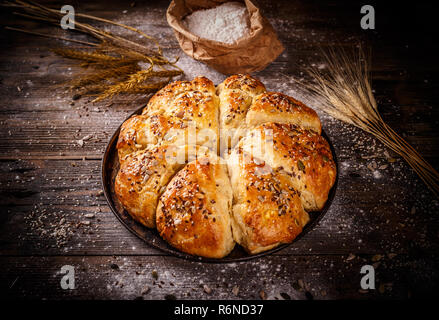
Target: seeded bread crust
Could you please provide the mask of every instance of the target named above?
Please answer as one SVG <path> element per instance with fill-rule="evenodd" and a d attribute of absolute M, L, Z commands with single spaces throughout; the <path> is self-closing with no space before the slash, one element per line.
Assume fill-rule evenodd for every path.
<path fill-rule="evenodd" d="M 309 220 L 309 216 L 304 210 L 298 191 L 294 188 L 289 176 L 281 170 L 275 170 L 260 159 L 253 157 L 235 147 L 228 162 L 230 175 L 234 193 L 234 202 L 232 211 L 233 221 L 233 233 L 235 240 L 251 254 L 257 253 L 271 249 L 283 243 L 288 243 L 295 239 Z"/>
<path fill-rule="evenodd" d="M 260 94 L 266 91 L 265 86 L 258 80 L 253 78 L 248 75 L 234 75 L 229 77 L 222 83 L 218 86 L 217 91 L 220 101 L 219 105 L 220 113 L 219 123 L 221 135 L 221 143 L 220 150 L 223 152 L 232 148 L 237 143 L 244 133 L 246 128 L 246 124 L 245 120 L 248 110 L 252 104 L 255 97 Z"/>
<path fill-rule="evenodd" d="M 222 258 L 231 252 L 235 244 L 232 234 L 230 210 L 232 205 L 232 191 L 226 165 L 218 161 L 215 155 L 208 157 L 200 158 L 187 164 L 171 181 L 160 199 L 157 211 L 157 229 L 162 237 L 173 246 L 186 253 L 212 258 Z"/>
<path fill-rule="evenodd" d="M 150 228 L 157 228 L 160 234 L 169 244 L 186 253 L 211 258 L 226 257 L 237 243 L 253 254 L 271 249 L 281 244 L 293 241 L 309 221 L 308 211 L 321 210 L 327 200 L 329 192 L 335 182 L 336 168 L 328 143 L 321 135 L 321 123 L 315 111 L 296 99 L 280 93 L 268 92 L 262 83 L 248 75 L 233 75 L 216 87 L 210 80 L 204 77 L 198 77 L 191 81 L 175 81 L 156 93 L 140 115 L 133 116 L 122 125 L 117 145 L 120 167 L 115 183 L 115 193 L 125 210 L 137 221 Z M 196 128 L 197 141 L 189 141 L 188 127 Z M 202 137 L 203 129 L 209 129 L 215 136 Z M 180 161 L 167 161 L 169 155 L 179 155 Z"/>
<path fill-rule="evenodd" d="M 329 191 L 335 182 L 336 176 L 336 168 L 330 148 L 326 140 L 315 132 L 292 124 L 267 122 L 249 131 L 245 138 L 240 141 L 238 147 L 244 151 L 251 152 L 255 157 L 259 157 L 265 161 L 271 167 L 277 169 L 281 169 L 290 175 L 290 180 L 293 185 L 300 193 L 305 210 L 310 211 L 317 211 L 322 209 L 328 197 Z"/>
<path fill-rule="evenodd" d="M 249 110 L 246 117 L 246 125 L 251 128 L 266 122 L 288 123 L 300 126 L 314 131 L 320 135 L 321 133 L 321 122 L 316 112 L 301 102 L 284 94 L 275 92 L 266 92 L 255 97 L 254 101 Z"/>
<path fill-rule="evenodd" d="M 204 156 L 211 152 L 208 148 L 193 145 L 191 146 L 161 145 L 137 151 L 126 156 L 126 159 L 120 164 L 120 168 L 115 180 L 115 193 L 123 206 L 132 217 L 137 221 L 150 228 L 154 228 L 156 219 L 156 210 L 159 197 L 164 191 L 171 178 L 184 166 L 184 162 L 187 162 L 197 157 Z"/>
<path fill-rule="evenodd" d="M 158 91 L 150 100 L 141 115 L 133 116 L 122 125 L 117 145 L 119 159 L 124 159 L 127 154 L 159 144 L 174 144 L 179 146 L 187 144 L 195 144 L 206 146 L 217 152 L 219 131 L 218 121 L 219 113 L 219 99 L 215 93 L 215 87 L 211 81 L 204 77 L 198 77 L 191 81 L 176 81 Z M 193 129 L 198 139 L 194 142 L 188 141 L 188 131 Z M 210 136 L 205 136 L 207 133 L 214 133 Z"/>

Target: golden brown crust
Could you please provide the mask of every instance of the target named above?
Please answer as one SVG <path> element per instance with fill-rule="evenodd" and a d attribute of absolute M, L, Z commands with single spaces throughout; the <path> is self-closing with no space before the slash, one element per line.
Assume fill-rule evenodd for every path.
<path fill-rule="evenodd" d="M 148 141 L 148 138 L 142 134 L 147 121 L 148 121 L 148 117 L 141 115 L 137 115 L 131 117 L 122 124 L 116 148 L 117 148 L 119 157 L 120 160 L 124 159 L 127 155 L 136 151 L 139 149 L 145 149 L 148 143 L 154 143 L 157 141 Z"/>
<path fill-rule="evenodd" d="M 141 115 L 136 115 L 127 120 L 122 126 L 117 145 L 119 159 L 123 160 L 128 154 L 147 147 L 163 143 L 176 145 L 195 144 L 206 146 L 216 151 L 218 147 L 218 108 L 219 100 L 215 93 L 215 88 L 212 82 L 206 78 L 200 77 L 190 81 L 178 81 L 168 85 L 153 96 Z"/>
<path fill-rule="evenodd" d="M 122 205 L 133 218 L 148 227 L 157 227 L 161 236 L 173 246 L 190 254 L 214 258 L 225 257 L 232 249 L 236 241 L 252 254 L 270 249 L 295 239 L 310 218 L 306 211 L 320 210 L 324 206 L 329 192 L 335 181 L 336 169 L 328 143 L 320 136 L 321 124 L 316 112 L 299 101 L 282 93 L 268 92 L 260 81 L 248 75 L 235 75 L 228 78 L 216 88 L 206 77 L 198 77 L 191 81 L 177 81 L 166 86 L 155 94 L 141 114 L 133 116 L 122 125 L 117 145 L 120 167 L 115 183 L 115 193 Z M 226 164 L 216 155 L 220 152 L 229 157 Z M 223 142 L 230 140 L 230 145 L 218 145 L 219 134 Z"/>
<path fill-rule="evenodd" d="M 215 97 L 215 87 L 212 81 L 204 77 L 197 77 L 191 81 L 176 81 L 169 84 L 157 92 L 149 101 L 147 107 L 144 108 L 143 113 L 144 114 L 152 115 L 150 114 L 165 112 L 173 103 L 176 98 L 185 93 L 193 92 L 197 92 L 204 96 L 209 97 Z"/>
<path fill-rule="evenodd" d="M 313 211 L 322 209 L 327 199 L 329 192 L 335 181 L 336 175 L 336 169 L 332 154 L 327 141 L 322 137 L 313 131 L 304 129 L 294 125 L 289 124 L 271 123 L 265 123 L 250 131 L 245 138 L 240 141 L 239 146 L 242 150 L 249 152 L 253 155 L 262 159 L 274 168 L 281 168 L 290 174 L 293 184 L 297 190 L 301 192 L 301 196 L 304 206 L 307 211 Z"/>
<path fill-rule="evenodd" d="M 152 148 L 151 150 L 145 149 L 128 155 L 126 159 L 122 163 L 115 181 L 115 192 L 122 205 L 133 218 L 146 226 L 151 228 L 155 226 L 155 212 L 159 195 L 164 191 L 162 190 L 176 171 L 178 166 L 168 164 L 165 158 L 168 147 L 166 146 Z"/>
<path fill-rule="evenodd" d="M 225 165 L 218 162 L 215 155 L 192 161 L 180 171 L 171 181 L 160 199 L 157 211 L 157 229 L 162 237 L 173 246 L 184 252 L 195 255 L 212 258 L 221 258 L 230 253 L 234 246 L 231 228 L 230 215 L 229 211 L 231 207 L 232 193 Z"/>
<path fill-rule="evenodd" d="M 248 75 L 239 74 L 231 76 L 226 79 L 218 86 L 217 91 L 220 101 L 220 117 L 219 121 L 221 136 L 221 145 L 220 150 L 230 149 L 232 147 L 238 142 L 245 129 L 245 117 L 249 108 L 252 103 L 255 96 L 266 91 L 265 86 L 258 80 Z"/>
<path fill-rule="evenodd" d="M 174 117 L 166 117 L 160 114 L 156 114 L 151 116 L 141 115 L 134 115 L 123 123 L 119 136 L 116 148 L 118 149 L 119 160 L 122 162 L 129 154 L 143 149 L 157 145 L 165 140 L 169 142 L 175 142 L 176 145 L 183 145 L 185 140 L 186 139 L 181 139 L 182 143 L 176 141 L 175 137 L 181 137 L 180 130 L 184 134 L 186 130 L 183 130 L 186 126 L 181 119 Z"/>
<path fill-rule="evenodd" d="M 227 78 L 219 86 L 218 84 L 217 93 L 220 94 L 222 90 L 227 90 L 238 89 L 244 91 L 253 96 L 263 92 L 266 90 L 264 84 L 257 79 L 252 77 L 247 74 L 236 74 L 238 75 L 233 75 Z"/>
<path fill-rule="evenodd" d="M 234 193 L 233 218 L 233 232 L 235 240 L 239 243 L 249 252 L 253 254 L 270 249 L 284 243 L 288 243 L 294 240 L 309 220 L 308 214 L 304 210 L 299 195 L 291 183 L 289 176 L 279 170 L 274 170 L 259 159 L 251 157 L 248 153 L 240 153 L 236 148 L 229 160 L 229 171 L 231 175 L 232 188 Z"/>
<path fill-rule="evenodd" d="M 195 146 L 189 146 L 161 145 L 159 146 L 141 150 L 127 155 L 125 161 L 121 162 L 120 169 L 115 180 L 115 193 L 121 203 L 127 212 L 137 221 L 150 228 L 155 227 L 155 217 L 158 198 L 163 192 L 166 186 L 175 173 L 188 161 L 198 156 L 203 156 L 211 152 L 206 148 Z"/>
<path fill-rule="evenodd" d="M 321 134 L 321 125 L 320 120 L 316 112 L 301 102 L 291 97 L 281 93 L 273 92 L 266 92 L 255 97 L 254 101 L 247 114 L 246 123 L 248 127 L 253 127 L 266 122 L 289 123 L 301 126 L 306 129 L 309 129 Z"/>

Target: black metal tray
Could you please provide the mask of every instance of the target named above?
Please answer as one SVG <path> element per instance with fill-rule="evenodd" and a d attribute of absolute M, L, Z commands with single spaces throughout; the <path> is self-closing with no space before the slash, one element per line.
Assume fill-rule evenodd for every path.
<path fill-rule="evenodd" d="M 138 237 L 146 242 L 151 246 L 174 256 L 185 259 L 203 262 L 226 263 L 243 261 L 253 259 L 271 254 L 293 245 L 314 228 L 327 212 L 335 196 L 338 180 L 338 163 L 333 145 L 326 134 L 322 130 L 322 135 L 328 142 L 332 152 L 337 171 L 336 179 L 334 185 L 330 191 L 327 202 L 321 211 L 309 213 L 310 221 L 292 243 L 282 245 L 267 251 L 252 255 L 248 254 L 242 247 L 237 244 L 231 253 L 227 256 L 221 259 L 206 258 L 189 255 L 174 248 L 161 238 L 157 230 L 147 228 L 134 220 L 123 208 L 116 196 L 114 192 L 114 181 L 119 169 L 119 163 L 117 154 L 116 145 L 120 130 L 120 126 L 112 136 L 107 146 L 102 160 L 101 169 L 103 189 L 107 201 L 112 211 L 115 215 L 126 228 Z M 142 113 L 143 106 L 128 117 L 127 119 L 133 115 Z"/>

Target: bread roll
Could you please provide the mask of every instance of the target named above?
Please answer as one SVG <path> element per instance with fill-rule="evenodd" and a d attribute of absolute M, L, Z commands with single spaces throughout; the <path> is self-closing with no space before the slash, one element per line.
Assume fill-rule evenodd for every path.
<path fill-rule="evenodd" d="M 146 107 L 144 108 L 143 113 L 144 114 L 150 115 L 158 113 L 166 113 L 169 109 L 169 107 L 173 105 L 175 100 L 182 95 L 186 93 L 192 93 L 197 92 L 206 97 L 210 97 L 215 98 L 216 96 L 215 91 L 215 87 L 212 81 L 204 77 L 197 77 L 190 81 L 176 81 L 169 84 L 163 88 L 158 91 L 149 101 Z"/>
<path fill-rule="evenodd" d="M 219 100 L 215 93 L 215 88 L 212 82 L 206 78 L 200 77 L 190 82 L 186 81 L 177 81 L 163 88 L 153 96 L 141 115 L 136 115 L 127 120 L 122 126 L 117 145 L 120 161 L 124 160 L 128 154 L 155 145 L 164 143 L 178 146 L 195 144 L 208 147 L 216 152 L 218 147 L 218 106 Z"/>
<path fill-rule="evenodd" d="M 271 123 L 266 123 L 249 131 L 246 137 L 241 140 L 238 146 L 244 151 L 249 153 L 258 158 L 262 159 L 272 168 L 285 170 L 291 176 L 291 180 L 295 188 L 301 193 L 301 197 L 305 210 L 310 211 L 314 211 L 322 209 L 328 197 L 329 192 L 335 181 L 336 175 L 336 169 L 330 148 L 327 142 L 324 138 L 313 131 L 304 129 L 291 124 Z"/>
<path fill-rule="evenodd" d="M 260 81 L 248 75 L 235 75 L 229 77 L 216 88 L 210 80 L 204 77 L 198 77 L 191 81 L 176 81 L 159 90 L 151 99 L 140 115 L 133 116 L 122 125 L 117 146 L 120 168 L 115 181 L 115 193 L 125 210 L 137 221 L 150 228 L 156 227 L 160 234 L 170 245 L 189 254 L 212 258 L 221 258 L 229 254 L 237 242 L 252 255 L 294 240 L 309 220 L 308 211 L 322 210 L 336 178 L 336 167 L 328 144 L 321 135 L 321 124 L 316 112 L 299 101 L 282 93 L 268 92 Z"/>
<path fill-rule="evenodd" d="M 155 227 L 155 218 L 158 199 L 163 192 L 166 186 L 174 174 L 185 165 L 186 161 L 194 159 L 197 156 L 203 156 L 211 152 L 206 148 L 191 146 L 183 146 L 177 147 L 173 145 L 163 145 L 142 150 L 127 155 L 125 160 L 121 163 L 120 168 L 115 180 L 115 193 L 121 203 L 127 212 L 137 221 L 150 228 Z"/>
<path fill-rule="evenodd" d="M 145 134 L 145 128 L 149 119 L 147 116 L 140 115 L 136 115 L 131 117 L 122 124 L 119 135 L 118 140 L 116 147 L 118 151 L 119 161 L 122 162 L 129 154 L 139 150 L 144 149 L 150 144 L 154 144 L 158 141 L 155 137 Z"/>
<path fill-rule="evenodd" d="M 244 132 L 245 128 L 245 117 L 250 106 L 253 102 L 255 96 L 265 91 L 265 87 L 259 80 L 255 79 L 248 75 L 239 74 L 231 76 L 218 85 L 217 91 L 220 101 L 220 118 L 219 123 L 221 134 L 220 139 L 221 143 L 220 150 L 223 151 L 231 148 L 237 143 Z"/>
<path fill-rule="evenodd" d="M 218 161 L 218 157 L 211 155 L 188 163 L 182 170 L 178 172 L 168 185 L 160 199 L 157 211 L 157 229 L 162 237 L 171 245 L 184 252 L 194 255 L 212 258 L 221 258 L 229 254 L 235 245 L 232 235 L 230 213 L 232 202 L 232 193 L 226 165 Z"/>
<path fill-rule="evenodd" d="M 304 128 L 312 130 L 321 135 L 321 125 L 320 120 L 316 112 L 301 102 L 291 97 L 281 93 L 273 92 L 266 92 L 256 96 L 247 114 L 246 119 L 246 123 L 249 128 L 254 127 L 260 124 L 268 122 L 287 123 L 295 124 Z"/>
<path fill-rule="evenodd" d="M 283 243 L 288 243 L 294 240 L 309 220 L 309 216 L 304 210 L 298 193 L 291 183 L 291 178 L 280 170 L 274 170 L 259 159 L 251 157 L 248 153 L 239 153 L 239 149 L 234 149 L 228 161 L 234 198 L 232 225 L 234 239 L 250 253 L 253 254 L 271 249 Z"/>

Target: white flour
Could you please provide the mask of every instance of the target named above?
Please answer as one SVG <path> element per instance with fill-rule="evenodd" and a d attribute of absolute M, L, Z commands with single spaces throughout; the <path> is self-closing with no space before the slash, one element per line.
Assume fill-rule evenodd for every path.
<path fill-rule="evenodd" d="M 242 3 L 234 2 L 228 2 L 214 8 L 196 11 L 184 18 L 183 23 L 188 29 L 192 33 L 200 37 L 225 43 L 231 44 L 240 38 L 249 34 L 249 18 L 247 8 Z"/>

